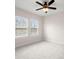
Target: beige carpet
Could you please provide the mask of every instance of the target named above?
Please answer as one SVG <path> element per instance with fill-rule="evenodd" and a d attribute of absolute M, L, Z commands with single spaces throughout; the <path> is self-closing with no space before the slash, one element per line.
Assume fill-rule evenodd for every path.
<path fill-rule="evenodd" d="M 16 54 L 15 55 L 16 59 L 64 59 L 64 51 L 63 53 L 64 48 L 63 47 L 65 46 L 62 45 L 54 44 L 50 42 L 42 42 L 40 43 L 31 45 L 22 47 L 20 48 L 16 48 L 16 53 L 15 51 Z"/>

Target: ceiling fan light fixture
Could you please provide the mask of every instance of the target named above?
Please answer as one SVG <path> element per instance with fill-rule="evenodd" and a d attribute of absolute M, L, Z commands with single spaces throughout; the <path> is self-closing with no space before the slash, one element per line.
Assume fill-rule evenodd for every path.
<path fill-rule="evenodd" d="M 45 13 L 48 12 L 48 8 L 43 8 L 43 10 Z"/>

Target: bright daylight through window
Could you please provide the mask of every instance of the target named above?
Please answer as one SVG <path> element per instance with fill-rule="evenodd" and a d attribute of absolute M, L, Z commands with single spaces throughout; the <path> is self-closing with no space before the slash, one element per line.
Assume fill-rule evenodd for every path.
<path fill-rule="evenodd" d="M 38 36 L 39 32 L 39 24 L 38 20 L 32 19 L 31 22 L 31 35 L 33 35 L 37 34 Z"/>
<path fill-rule="evenodd" d="M 23 36 L 34 35 L 38 35 L 39 33 L 39 21 L 34 19 L 30 20 L 28 18 L 20 16 L 16 16 L 15 18 L 16 22 L 15 28 L 16 26 L 15 30 L 17 38 L 18 37 Z"/>

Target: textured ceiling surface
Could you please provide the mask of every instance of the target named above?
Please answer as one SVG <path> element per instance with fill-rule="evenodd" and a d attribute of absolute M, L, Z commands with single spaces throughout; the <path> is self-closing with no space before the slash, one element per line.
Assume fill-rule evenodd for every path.
<path fill-rule="evenodd" d="M 49 9 L 47 15 L 46 12 L 45 14 L 43 10 L 36 11 L 35 9 L 42 7 L 34 2 L 38 1 L 42 3 L 45 1 L 47 1 L 47 2 L 51 0 L 15 0 L 15 7 L 22 9 L 26 11 L 28 11 L 41 16 L 45 16 L 52 15 L 56 13 L 64 11 L 64 0 L 55 0 L 55 2 L 50 6 L 55 7 L 58 9 L 54 10 Z"/>

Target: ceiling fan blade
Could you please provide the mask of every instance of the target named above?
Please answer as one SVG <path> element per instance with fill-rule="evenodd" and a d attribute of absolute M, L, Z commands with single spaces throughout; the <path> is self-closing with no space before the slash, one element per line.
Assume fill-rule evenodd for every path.
<path fill-rule="evenodd" d="M 38 8 L 40 9 L 36 9 L 36 11 L 43 9 L 44 8 Z"/>
<path fill-rule="evenodd" d="M 36 2 L 36 3 L 42 6 L 43 6 L 43 4 L 37 1 Z"/>
<path fill-rule="evenodd" d="M 47 8 L 56 10 L 56 8 L 54 7 L 49 7 Z"/>
<path fill-rule="evenodd" d="M 49 6 L 56 1 L 52 0 L 48 3 L 48 7 Z"/>

